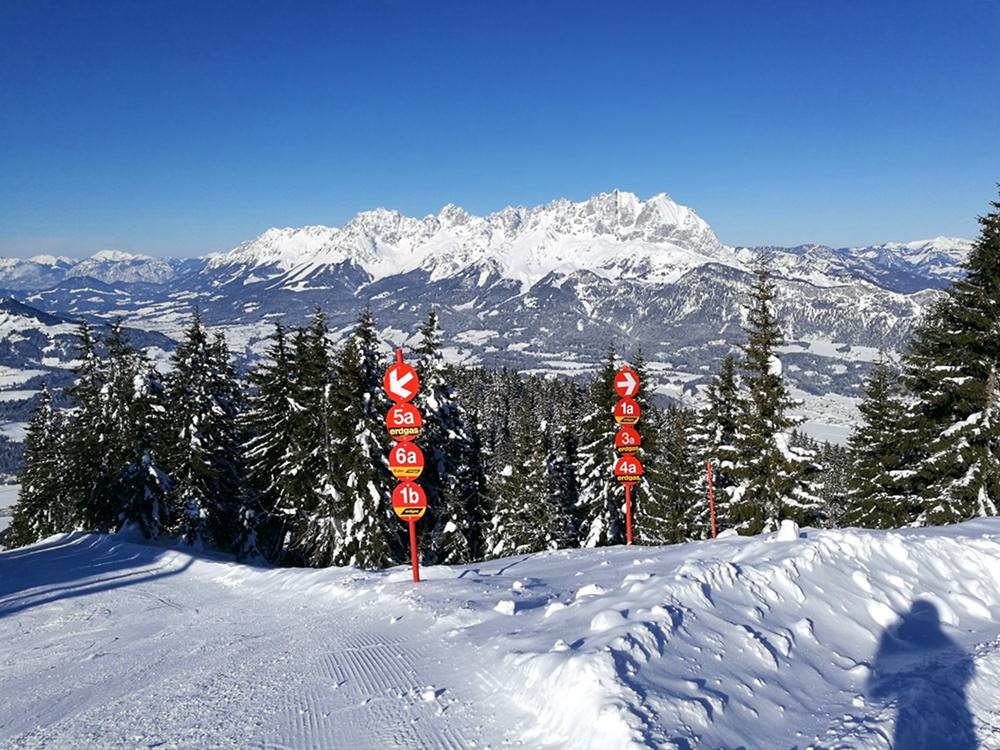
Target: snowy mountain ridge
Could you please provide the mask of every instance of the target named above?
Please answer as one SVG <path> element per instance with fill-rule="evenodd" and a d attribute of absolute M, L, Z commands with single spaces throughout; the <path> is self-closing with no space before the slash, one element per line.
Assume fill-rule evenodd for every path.
<path fill-rule="evenodd" d="M 444 278 L 471 266 L 491 269 L 530 285 L 552 272 L 586 269 L 611 277 L 649 272 L 659 280 L 712 260 L 730 263 L 737 262 L 704 221 L 693 211 L 660 194 L 642 202 L 635 194 L 615 190 L 578 203 L 563 199 L 532 208 L 509 207 L 481 218 L 449 203 L 437 214 L 418 219 L 385 209 L 362 212 L 339 228 L 316 226 L 300 228 L 274 228 L 226 253 L 211 256 L 205 271 L 266 269 L 268 279 L 284 271 L 293 279 L 305 278 L 320 268 L 350 262 L 364 269 L 375 280 L 418 269 L 430 270 L 432 279 Z"/>

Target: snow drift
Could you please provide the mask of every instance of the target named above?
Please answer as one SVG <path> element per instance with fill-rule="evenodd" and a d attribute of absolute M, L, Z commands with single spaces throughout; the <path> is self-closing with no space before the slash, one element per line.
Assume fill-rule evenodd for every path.
<path fill-rule="evenodd" d="M 454 568 L 429 568 L 416 588 L 405 568 L 386 571 L 261 569 L 95 535 L 55 537 L 35 547 L 0 554 L 0 745 L 7 747 L 354 747 L 775 748 L 853 748 L 928 747 L 1000 749 L 1000 520 L 991 519 L 945 528 L 890 532 L 806 530 L 789 541 L 770 535 L 667 547 L 556 551 Z"/>

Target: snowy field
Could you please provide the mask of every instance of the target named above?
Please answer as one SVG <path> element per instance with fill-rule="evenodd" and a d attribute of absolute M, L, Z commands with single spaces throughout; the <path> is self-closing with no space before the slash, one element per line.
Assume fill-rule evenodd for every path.
<path fill-rule="evenodd" d="M 124 538 L 77 534 L 52 538 L 34 547 L 0 554 L 0 748 L 443 748 L 817 748 L 1000 749 L 1000 519 L 941 529 L 896 532 L 806 531 L 798 538 L 737 538 L 671 547 L 559 551 L 424 572 L 427 580 L 413 587 L 405 568 L 371 574 L 349 569 L 269 570 L 128 542 Z"/>

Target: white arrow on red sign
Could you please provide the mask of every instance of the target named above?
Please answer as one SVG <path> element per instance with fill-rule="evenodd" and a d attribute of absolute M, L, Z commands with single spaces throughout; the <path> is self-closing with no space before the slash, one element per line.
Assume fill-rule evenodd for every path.
<path fill-rule="evenodd" d="M 410 366 L 404 363 L 400 359 L 391 366 L 386 372 L 383 379 L 383 386 L 386 393 L 393 402 L 409 402 L 416 394 L 419 387 L 419 381 L 416 371 Z"/>
<path fill-rule="evenodd" d="M 639 382 L 638 377 L 634 371 L 626 367 L 618 371 L 615 376 L 614 383 L 614 388 L 620 397 L 625 398 L 630 398 L 634 396 L 638 390 L 639 386 Z"/>

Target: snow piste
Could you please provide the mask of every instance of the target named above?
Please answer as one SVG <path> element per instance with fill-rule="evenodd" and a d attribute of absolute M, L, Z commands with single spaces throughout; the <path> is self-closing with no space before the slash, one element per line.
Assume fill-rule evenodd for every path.
<path fill-rule="evenodd" d="M 779 534 L 655 548 L 637 547 L 555 551 L 457 567 L 427 567 L 421 587 L 413 588 L 407 566 L 386 571 L 265 569 L 130 541 L 128 537 L 76 534 L 51 538 L 33 547 L 0 553 L 0 742 L 2 748 L 443 748 L 829 748 L 947 747 L 953 750 L 1000 748 L 1000 518 L 944 528 L 893 532 L 784 530 Z"/>

